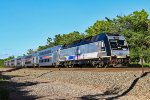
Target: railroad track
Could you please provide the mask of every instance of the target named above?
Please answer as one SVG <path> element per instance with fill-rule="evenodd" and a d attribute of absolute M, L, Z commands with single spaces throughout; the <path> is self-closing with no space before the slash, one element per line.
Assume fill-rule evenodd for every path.
<path fill-rule="evenodd" d="M 142 68 L 45 68 L 41 67 L 43 68 L 24 68 L 27 69 L 31 70 L 29 69 L 40 70 L 46 70 L 59 71 L 89 71 L 102 72 L 118 72 L 131 71 L 142 71 Z M 143 67 L 144 71 L 148 72 L 146 71 L 150 71 L 150 68 L 144 68 Z"/>

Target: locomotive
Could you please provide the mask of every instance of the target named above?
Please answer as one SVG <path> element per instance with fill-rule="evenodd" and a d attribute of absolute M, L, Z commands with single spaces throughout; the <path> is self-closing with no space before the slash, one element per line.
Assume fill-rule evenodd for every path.
<path fill-rule="evenodd" d="M 13 59 L 5 62 L 5 65 L 11 67 L 30 67 L 28 66 L 34 67 L 39 66 L 37 67 L 43 66 L 66 67 L 74 67 L 74 65 L 90 65 L 95 67 L 99 67 L 116 66 L 120 64 L 123 65 L 127 65 L 129 62 L 130 58 L 129 53 L 129 49 L 128 45 L 124 36 L 119 34 L 112 34 L 102 33 L 100 34 L 75 41 L 70 44 L 60 45 L 43 50 L 29 55 L 18 58 Z"/>

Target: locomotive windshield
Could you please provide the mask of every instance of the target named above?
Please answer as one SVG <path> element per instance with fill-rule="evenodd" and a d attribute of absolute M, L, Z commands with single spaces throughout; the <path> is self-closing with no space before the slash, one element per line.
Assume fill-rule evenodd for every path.
<path fill-rule="evenodd" d="M 126 40 L 113 39 L 108 40 L 110 41 L 110 45 L 112 50 L 127 50 L 128 49 L 127 44 L 125 41 Z"/>

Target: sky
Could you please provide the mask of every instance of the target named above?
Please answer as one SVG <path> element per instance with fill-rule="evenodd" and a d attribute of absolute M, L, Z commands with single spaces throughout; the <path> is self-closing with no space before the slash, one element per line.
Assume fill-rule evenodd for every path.
<path fill-rule="evenodd" d="M 46 43 L 46 39 L 49 37 L 53 38 L 57 34 L 66 34 L 70 32 L 77 31 L 84 33 L 87 28 L 92 25 L 98 20 L 102 20 L 106 17 L 111 18 L 115 18 L 117 14 L 118 15 L 127 15 L 132 13 L 133 11 L 145 9 L 150 15 L 150 0 L 0 0 L 0 59 L 6 58 L 13 55 L 16 57 L 21 56 L 26 53 L 28 49 L 33 49 L 35 50 L 38 46 L 47 44 Z"/>

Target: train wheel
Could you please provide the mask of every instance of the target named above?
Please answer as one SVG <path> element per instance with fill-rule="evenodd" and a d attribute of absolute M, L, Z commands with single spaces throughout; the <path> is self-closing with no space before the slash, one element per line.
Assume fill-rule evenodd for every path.
<path fill-rule="evenodd" d="M 68 63 L 68 67 L 71 68 L 72 66 L 72 64 L 70 60 Z"/>
<path fill-rule="evenodd" d="M 91 61 L 91 66 L 94 67 L 96 66 L 96 69 L 97 67 L 94 61 Z"/>
<path fill-rule="evenodd" d="M 58 66 L 56 63 L 52 65 L 55 67 L 56 69 Z"/>
<path fill-rule="evenodd" d="M 110 64 L 108 63 L 104 63 L 104 68 L 106 68 L 110 66 Z"/>
<path fill-rule="evenodd" d="M 68 62 L 64 62 L 64 67 L 68 68 L 67 63 Z"/>
<path fill-rule="evenodd" d="M 74 66 L 74 64 L 69 65 L 71 66 L 72 69 Z"/>
<path fill-rule="evenodd" d="M 100 58 L 98 59 L 99 63 L 97 65 L 98 68 L 104 67 L 104 63 L 102 58 Z"/>
<path fill-rule="evenodd" d="M 102 67 L 101 63 L 99 63 L 95 66 L 98 66 L 95 68 L 99 68 Z"/>
<path fill-rule="evenodd" d="M 122 64 L 116 64 L 115 68 L 116 67 L 122 67 Z"/>
<path fill-rule="evenodd" d="M 99 66 L 99 64 L 96 64 L 95 67 L 98 68 Z"/>
<path fill-rule="evenodd" d="M 100 65 L 100 67 L 105 67 L 105 66 L 104 62 L 101 62 Z"/>

